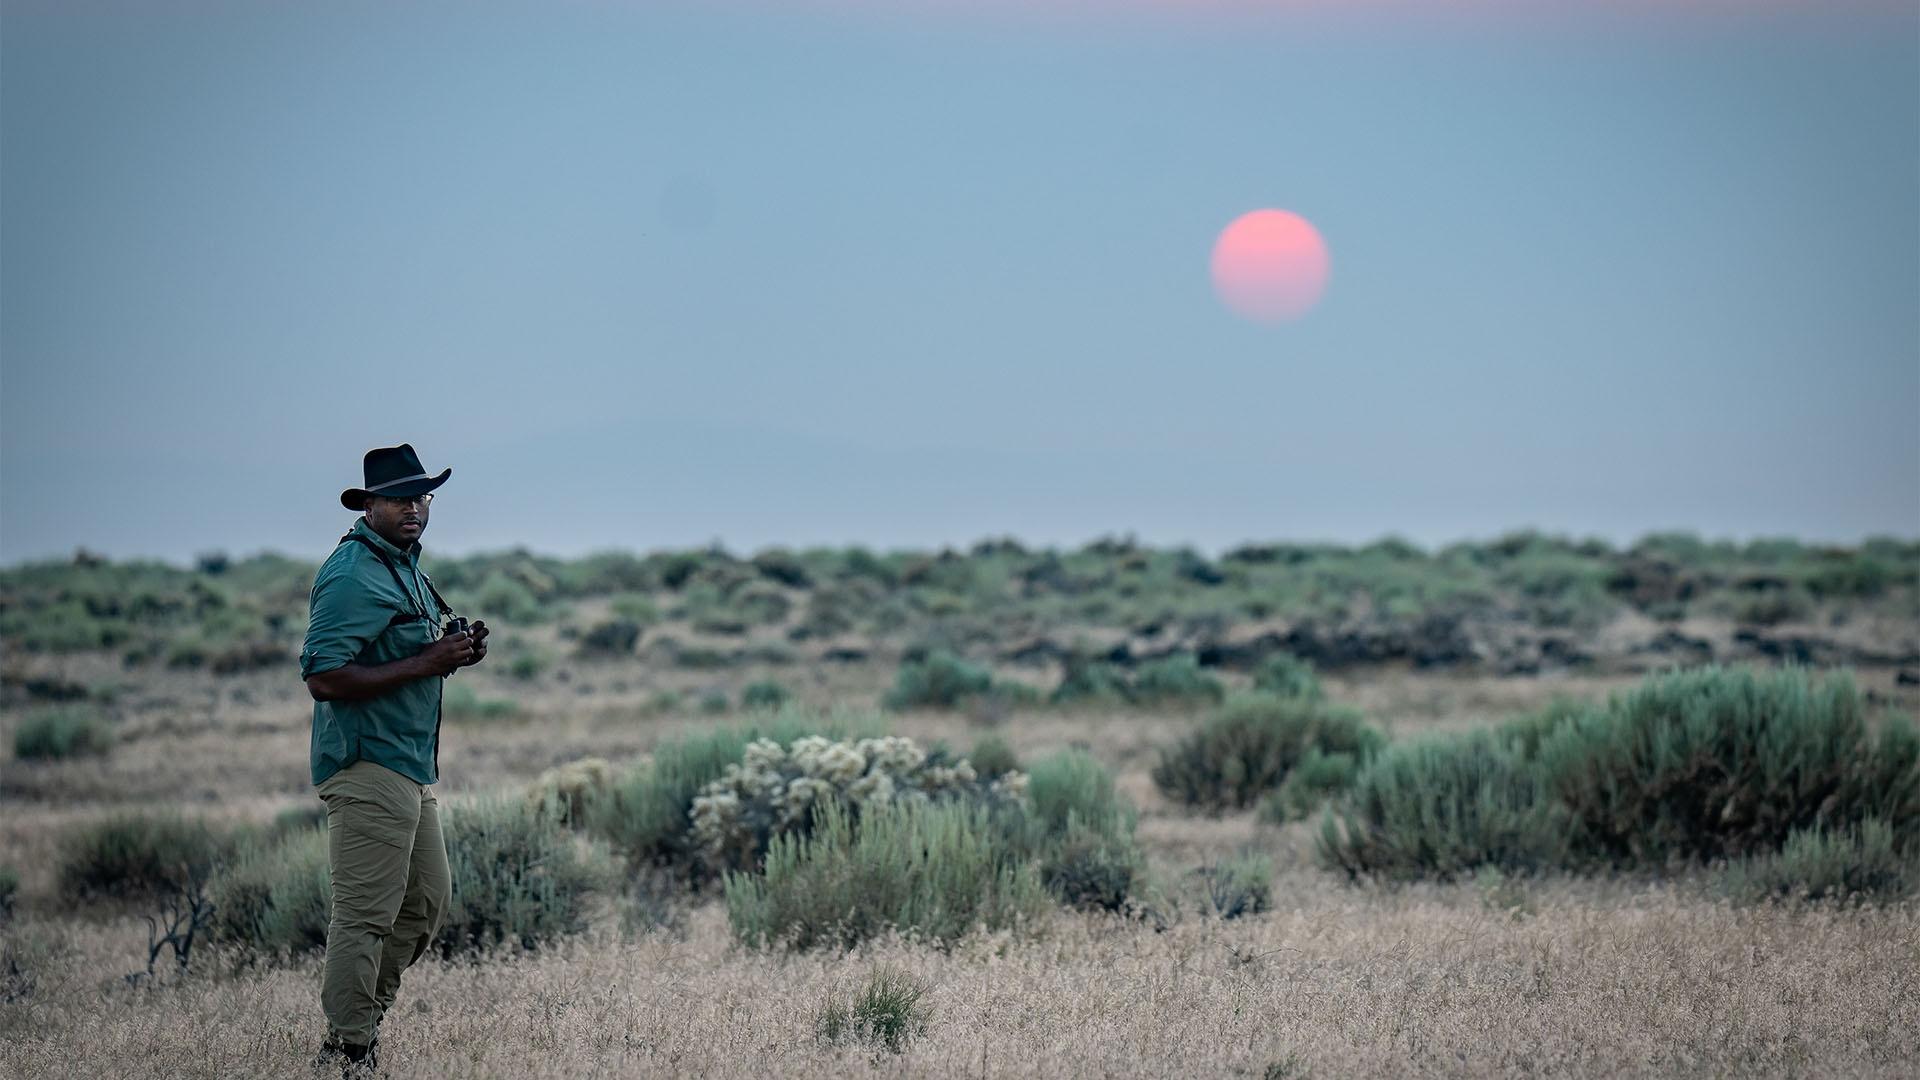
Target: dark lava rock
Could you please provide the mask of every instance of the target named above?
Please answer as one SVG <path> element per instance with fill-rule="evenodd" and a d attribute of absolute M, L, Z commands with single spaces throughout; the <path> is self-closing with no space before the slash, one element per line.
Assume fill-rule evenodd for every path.
<path fill-rule="evenodd" d="M 1828 642 L 1796 635 L 1769 635 L 1753 629 L 1740 629 L 1733 636 L 1734 644 L 1756 655 L 1803 664 L 1824 664 L 1835 663 L 1834 655 L 1838 651 Z"/>
<path fill-rule="evenodd" d="M 1672 658 L 1689 665 L 1708 664 L 1714 659 L 1714 649 L 1711 641 L 1669 629 L 1643 644 L 1633 648 L 1631 652 Z"/>
<path fill-rule="evenodd" d="M 1335 623 L 1305 621 L 1283 630 L 1275 629 L 1239 636 L 1227 634 L 1202 638 L 1193 649 L 1201 666 L 1251 670 L 1277 653 L 1289 653 L 1323 670 L 1403 660 L 1422 668 L 1477 662 L 1479 653 L 1457 616 L 1435 615 L 1410 624 L 1381 620 Z"/>
<path fill-rule="evenodd" d="M 1734 649 L 1749 655 L 1826 666 L 1882 666 L 1920 664 L 1920 653 L 1911 640 L 1903 643 L 1888 641 L 1878 643 L 1881 647 L 1822 638 L 1800 633 L 1778 633 L 1744 627 L 1733 634 Z"/>
<path fill-rule="evenodd" d="M 8 690 L 22 690 L 28 700 L 58 702 L 83 700 L 89 696 L 89 690 L 85 685 L 66 681 L 53 676 L 28 676 L 9 673 L 0 676 L 0 686 Z"/>
<path fill-rule="evenodd" d="M 1698 584 L 1691 574 L 1676 564 L 1664 559 L 1645 557 L 1629 558 L 1613 570 L 1606 583 L 1608 591 L 1639 608 L 1691 600 L 1698 590 Z"/>

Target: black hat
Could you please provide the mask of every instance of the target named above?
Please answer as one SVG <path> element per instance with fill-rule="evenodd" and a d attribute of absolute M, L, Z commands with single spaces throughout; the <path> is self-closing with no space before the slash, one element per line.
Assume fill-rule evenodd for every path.
<path fill-rule="evenodd" d="M 348 510 L 363 511 L 369 495 L 396 497 L 417 495 L 430 492 L 442 485 L 451 475 L 450 467 L 435 476 L 428 476 L 411 444 L 402 444 L 396 447 L 376 448 L 367 452 L 363 462 L 365 487 L 349 488 L 341 494 L 341 502 Z"/>

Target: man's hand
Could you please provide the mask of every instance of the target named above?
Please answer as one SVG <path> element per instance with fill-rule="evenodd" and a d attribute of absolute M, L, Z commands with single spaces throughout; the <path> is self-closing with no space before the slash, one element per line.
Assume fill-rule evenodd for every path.
<path fill-rule="evenodd" d="M 472 656 L 461 666 L 471 666 L 477 664 L 487 656 L 487 645 L 486 640 L 491 631 L 482 620 L 474 620 L 470 625 L 470 631 L 472 646 Z"/>
<path fill-rule="evenodd" d="M 390 693 L 410 683 L 447 674 L 474 661 L 476 650 L 472 635 L 464 633 L 445 637 L 431 643 L 416 655 L 380 665 L 365 665 L 350 663 L 342 667 L 308 676 L 305 681 L 315 701 L 364 701 Z M 484 654 L 484 644 L 478 650 Z"/>
<path fill-rule="evenodd" d="M 458 668 L 473 663 L 474 643 L 472 632 L 462 632 L 443 637 L 428 644 L 416 657 L 428 675 L 448 675 Z"/>

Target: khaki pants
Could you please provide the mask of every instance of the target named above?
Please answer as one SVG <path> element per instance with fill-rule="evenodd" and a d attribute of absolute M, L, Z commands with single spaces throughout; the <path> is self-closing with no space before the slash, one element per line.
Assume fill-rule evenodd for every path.
<path fill-rule="evenodd" d="M 316 791 L 326 804 L 332 908 L 320 1001 L 333 1037 L 356 1046 L 370 1043 L 379 1021 L 395 998 L 402 971 L 427 951 L 442 923 L 450 902 L 451 874 L 432 790 L 373 762 L 359 761 L 321 782 Z"/>

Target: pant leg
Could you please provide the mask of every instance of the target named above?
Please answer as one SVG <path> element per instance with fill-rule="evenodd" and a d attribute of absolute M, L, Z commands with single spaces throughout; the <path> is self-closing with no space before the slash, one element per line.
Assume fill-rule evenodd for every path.
<path fill-rule="evenodd" d="M 420 786 L 384 767 L 362 761 L 343 769 L 321 785 L 320 793 L 327 806 L 332 909 L 320 1001 L 333 1034 L 343 1042 L 364 1046 L 371 1041 L 378 1013 L 376 983 L 383 950 L 402 907 L 410 874 L 412 850 L 420 815 Z"/>
<path fill-rule="evenodd" d="M 449 910 L 451 895 L 450 869 L 433 789 L 423 787 L 418 826 L 413 840 L 406 892 L 391 933 L 385 940 L 375 992 L 376 1024 L 395 999 L 402 972 L 423 956 L 432 946 Z"/>

